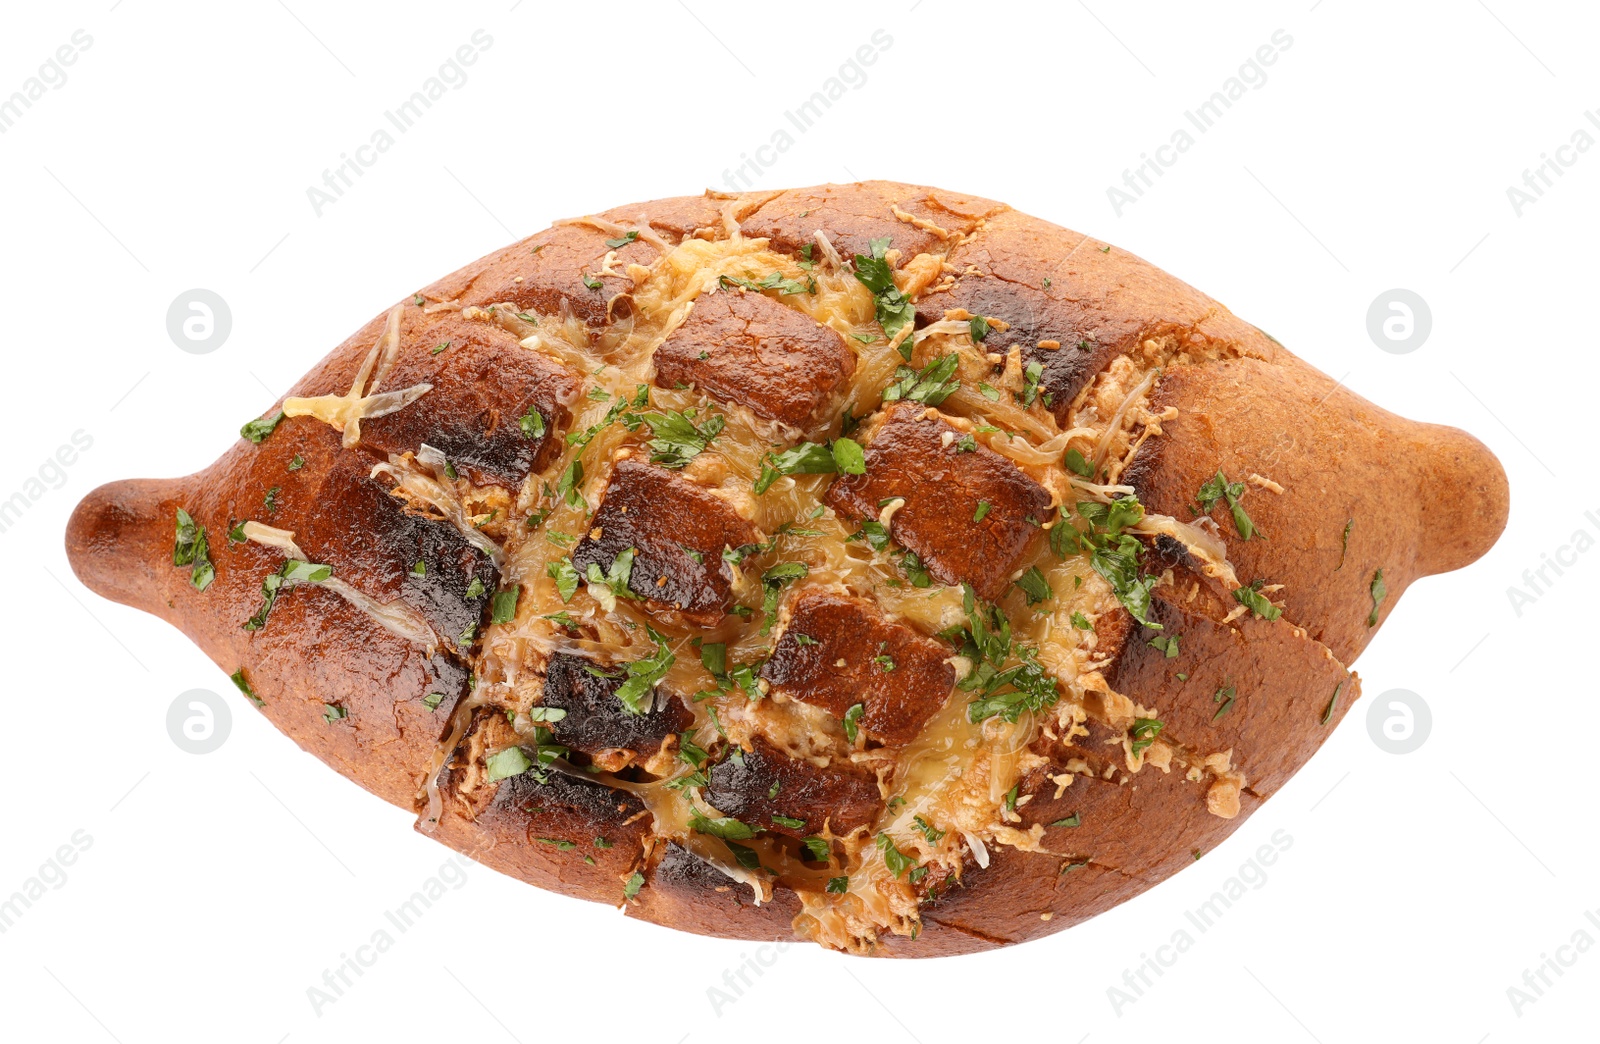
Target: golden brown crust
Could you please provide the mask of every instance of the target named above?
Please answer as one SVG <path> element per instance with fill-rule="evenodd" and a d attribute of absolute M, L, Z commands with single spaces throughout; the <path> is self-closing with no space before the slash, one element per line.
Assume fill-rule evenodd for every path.
<path fill-rule="evenodd" d="M 1150 611 L 1180 652 L 1171 658 L 1119 607 L 1099 616 L 1094 654 L 1111 693 L 1078 729 L 1033 747 L 1050 763 L 1019 780 L 1013 830 L 1042 829 L 1037 852 L 991 842 L 986 869 L 972 859 L 922 900 L 920 938 L 880 933 L 874 953 L 921 956 L 984 949 L 1057 931 L 1137 894 L 1213 848 L 1304 762 L 1354 701 L 1356 681 L 1346 668 L 1415 578 L 1465 565 L 1491 546 L 1506 520 L 1507 488 L 1497 461 L 1470 435 L 1390 415 L 1347 391 L 1199 292 L 1118 249 L 985 200 L 923 187 L 876 182 L 729 198 L 691 197 L 616 208 L 594 220 L 561 224 L 472 263 L 402 301 L 389 391 L 426 381 L 433 389 L 403 410 L 363 422 L 366 441 L 350 449 L 318 418 L 289 418 L 261 445 L 239 441 L 208 469 L 187 479 L 115 482 L 88 495 L 69 523 L 66 547 L 77 575 L 95 591 L 172 621 L 229 674 L 240 670 L 274 724 L 341 773 L 419 817 L 419 829 L 509 874 L 559 892 L 627 907 L 630 914 L 689 931 L 740 938 L 786 937 L 802 900 L 781 882 L 760 906 L 751 887 L 655 831 L 643 793 L 560 768 L 491 779 L 489 758 L 529 740 L 472 686 L 501 572 L 483 537 L 551 502 L 536 490 L 580 404 L 583 373 L 519 348 L 520 320 L 465 311 L 506 305 L 620 340 L 636 319 L 630 265 L 649 266 L 681 239 L 721 240 L 733 226 L 790 256 L 825 242 L 848 260 L 887 236 L 923 328 L 959 308 L 995 320 L 982 351 L 1038 363 L 1042 404 L 1061 423 L 1122 359 L 1159 372 L 1140 414 L 1160 429 L 1132 450 L 1122 477 L 1150 511 L 1192 523 L 1200 487 L 1218 472 L 1247 486 L 1241 502 L 1265 538 L 1242 539 L 1225 503 L 1210 512 L 1233 570 L 1283 609 L 1277 621 L 1245 614 L 1225 581 L 1164 537 L 1146 540 L 1167 571 Z M 987 599 L 1002 599 L 1061 496 L 995 447 L 946 459 L 942 421 L 904 403 L 868 425 L 868 475 L 840 477 L 829 501 L 856 520 L 877 518 L 887 496 L 906 497 L 888 526 L 940 582 L 970 581 Z M 644 478 L 628 519 L 614 480 L 578 558 L 607 569 L 625 547 L 639 546 L 635 592 L 706 627 L 718 623 L 736 595 L 721 553 L 771 536 L 690 476 L 625 459 L 615 472 Z M 283 549 L 227 537 L 245 519 L 292 532 L 300 552 L 403 621 L 386 625 L 333 587 L 286 583 L 261 628 L 241 626 L 263 607 L 262 583 L 285 562 Z M 393 488 L 397 478 L 374 466 L 408 469 L 424 443 L 461 462 L 464 479 L 425 478 L 497 507 L 456 518 Z M 295 397 L 344 394 L 390 323 L 385 311 L 324 359 L 291 392 Z M 205 527 L 216 578 L 201 592 L 172 560 L 177 510 Z M 639 760 L 685 722 L 676 715 L 623 729 Z M 1130 706 L 1161 715 L 1163 732 L 1141 757 L 1129 745 Z M 872 804 L 864 774 L 852 770 L 850 794 L 819 799 L 853 810 Z M 775 806 L 750 813 L 778 835 L 784 818 L 814 818 Z M 808 424 L 833 390 L 802 380 Z M 901 429 L 933 432 L 900 458 L 888 453 Z M 645 548 L 671 545 L 680 557 L 649 566 Z M 517 423 L 532 407 L 546 424 L 536 437 Z M 1380 569 L 1387 589 L 1373 624 L 1373 580 Z M 980 499 L 991 504 L 977 539 L 969 521 Z M 576 750 L 606 741 L 580 737 L 576 720 L 566 727 Z M 677 494 L 683 510 L 642 519 Z M 573 623 L 559 638 L 579 642 L 590 632 Z M 903 265 L 930 254 L 917 279 Z"/>

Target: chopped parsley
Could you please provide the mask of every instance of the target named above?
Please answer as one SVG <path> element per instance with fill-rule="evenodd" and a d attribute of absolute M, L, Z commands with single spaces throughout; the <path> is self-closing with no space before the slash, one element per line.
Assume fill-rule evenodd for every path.
<path fill-rule="evenodd" d="M 997 607 L 981 603 L 970 585 L 963 584 L 963 605 L 968 624 L 945 631 L 942 636 L 959 644 L 959 653 L 975 666 L 957 685 L 958 690 L 977 694 L 968 707 L 968 721 L 977 723 L 997 715 L 1009 722 L 1015 722 L 1024 711 L 1035 711 L 1054 704 L 1059 696 L 1055 680 L 1038 661 L 1035 648 L 1012 640 L 1009 620 Z"/>
<path fill-rule="evenodd" d="M 763 494 L 779 476 L 798 474 L 834 474 L 840 469 L 836 452 L 826 444 L 804 442 L 778 453 L 767 453 L 762 460 L 761 472 L 752 490 L 757 495 Z"/>
<path fill-rule="evenodd" d="M 906 327 L 915 321 L 915 308 L 895 285 L 892 271 L 885 255 L 891 242 L 888 236 L 869 240 L 870 256 L 858 254 L 854 256 L 856 279 L 873 293 L 875 304 L 875 316 L 885 334 L 891 341 Z M 899 353 L 909 361 L 912 346 L 902 341 Z"/>
<path fill-rule="evenodd" d="M 241 693 L 259 707 L 264 706 L 264 700 L 253 690 L 245 675 L 242 667 L 229 676 Z"/>
<path fill-rule="evenodd" d="M 297 453 L 291 460 L 287 466 L 287 470 L 292 472 L 297 471 L 303 468 L 305 464 L 303 456 Z"/>
<path fill-rule="evenodd" d="M 920 815 L 914 815 L 914 822 L 917 828 L 923 835 L 926 840 L 931 844 L 937 843 L 946 836 L 947 831 L 935 828 L 925 819 Z"/>
<path fill-rule="evenodd" d="M 700 425 L 695 424 L 696 408 L 683 411 L 668 411 L 640 414 L 639 419 L 649 426 L 653 437 L 647 442 L 652 452 L 651 461 L 670 469 L 679 469 L 708 447 L 711 442 L 725 427 L 725 417 L 714 413 Z"/>
<path fill-rule="evenodd" d="M 644 714 L 649 710 L 655 685 L 660 682 L 676 661 L 663 636 L 647 627 L 647 631 L 656 644 L 656 651 L 650 655 L 627 664 L 625 668 L 626 679 L 614 694 L 626 712 L 632 715 Z"/>
<path fill-rule="evenodd" d="M 1025 408 L 1031 407 L 1039 399 L 1040 391 L 1040 382 L 1043 372 L 1043 363 L 1036 361 L 1031 361 L 1025 367 L 1023 373 L 1023 390 L 1019 398 L 1020 404 Z M 1046 405 L 1050 404 L 1046 395 Z"/>
<path fill-rule="evenodd" d="M 480 578 L 474 577 L 464 593 L 464 598 L 471 599 L 480 597 L 486 593 L 486 588 Z M 425 563 L 419 561 L 417 567 L 412 571 L 420 574 L 425 573 Z"/>
<path fill-rule="evenodd" d="M 974 523 L 981 522 L 990 512 L 992 505 L 987 500 L 979 500 L 975 509 L 972 520 Z"/>
<path fill-rule="evenodd" d="M 1037 566 L 1032 566 L 1013 583 L 1023 592 L 1029 607 L 1051 599 L 1053 595 L 1053 590 L 1044 575 Z M 1073 615 L 1081 617 L 1081 613 Z"/>
<path fill-rule="evenodd" d="M 606 572 L 602 573 L 598 563 L 592 562 L 588 564 L 585 577 L 589 586 L 589 593 L 599 601 L 608 612 L 614 610 L 616 598 L 637 599 L 630 588 L 632 565 L 637 552 L 635 548 L 629 547 L 618 554 Z"/>
<path fill-rule="evenodd" d="M 534 764 L 521 747 L 513 746 L 490 755 L 485 761 L 486 781 L 492 783 L 522 774 L 533 768 Z"/>
<path fill-rule="evenodd" d="M 563 603 L 569 603 L 576 592 L 581 578 L 568 557 L 549 561 L 546 567 L 546 575 L 555 581 L 558 593 Z"/>
<path fill-rule="evenodd" d="M 555 494 L 557 499 L 565 499 L 569 506 L 576 507 L 587 506 L 581 492 L 581 488 L 584 478 L 584 470 L 581 458 L 574 458 L 558 479 Z"/>
<path fill-rule="evenodd" d="M 1071 622 L 1073 627 L 1080 630 L 1093 631 L 1094 627 L 1093 623 L 1079 611 L 1074 610 L 1071 616 Z"/>
<path fill-rule="evenodd" d="M 894 381 L 885 390 L 882 397 L 884 402 L 903 400 L 918 402 L 931 406 L 939 406 L 962 385 L 957 374 L 959 358 L 955 353 L 950 353 L 932 361 L 919 372 L 908 366 L 900 366 L 896 368 Z"/>
<path fill-rule="evenodd" d="M 281 409 L 272 415 L 248 422 L 241 427 L 240 436 L 255 444 L 259 444 L 275 431 L 276 427 L 286 418 L 286 414 Z"/>
<path fill-rule="evenodd" d="M 1341 553 L 1339 562 L 1334 571 L 1339 571 L 1345 563 L 1348 547 L 1348 541 L 1354 522 L 1353 517 L 1347 520 L 1343 530 L 1341 545 Z"/>
<path fill-rule="evenodd" d="M 645 883 L 645 879 L 641 873 L 635 872 L 630 877 L 625 885 L 623 893 L 623 898 L 625 902 L 634 899 Z"/>
<path fill-rule="evenodd" d="M 842 894 L 848 892 L 849 888 L 849 880 L 848 876 L 830 877 L 826 885 L 826 892 L 834 894 Z"/>
<path fill-rule="evenodd" d="M 1259 591 L 1264 583 L 1264 578 L 1258 578 L 1249 585 L 1239 587 L 1232 592 L 1236 601 L 1245 606 L 1258 618 L 1265 619 L 1270 621 L 1278 619 L 1283 611 Z"/>
<path fill-rule="evenodd" d="M 1131 748 L 1133 755 L 1138 757 L 1152 744 L 1163 729 L 1163 724 L 1159 719 L 1139 718 L 1135 721 L 1130 733 L 1132 739 Z"/>
<path fill-rule="evenodd" d="M 881 832 L 877 835 L 876 842 L 877 846 L 882 852 L 887 866 L 897 879 L 902 876 L 914 863 L 913 859 L 899 851 L 892 839 L 886 832 Z"/>
<path fill-rule="evenodd" d="M 968 324 L 968 330 L 970 338 L 974 343 L 982 342 L 990 331 L 990 325 L 984 316 L 978 315 L 971 318 Z"/>
<path fill-rule="evenodd" d="M 1093 480 L 1095 473 L 1095 467 L 1075 448 L 1069 448 L 1065 455 L 1064 462 L 1067 469 L 1083 478 Z"/>
<path fill-rule="evenodd" d="M 786 584 L 809 575 L 809 566 L 803 562 L 788 562 L 775 564 L 762 575 L 764 621 L 760 633 L 763 637 L 769 634 L 776 617 L 777 606 L 782 589 Z"/>
<path fill-rule="evenodd" d="M 546 431 L 546 423 L 544 417 L 536 410 L 534 406 L 530 405 L 527 410 L 519 419 L 519 427 L 525 438 L 534 439 L 542 437 Z"/>
<path fill-rule="evenodd" d="M 735 287 L 756 291 L 774 289 L 784 295 L 792 295 L 804 293 L 815 294 L 817 285 L 814 277 L 809 277 L 805 283 L 785 277 L 781 272 L 774 271 L 758 282 L 726 275 L 719 277 L 719 283 L 722 288 Z"/>
<path fill-rule="evenodd" d="M 1219 500 L 1225 500 L 1231 511 L 1236 529 L 1240 537 L 1247 541 L 1258 536 L 1264 539 L 1239 502 L 1246 488 L 1243 482 L 1229 483 L 1220 468 L 1213 477 L 1200 487 L 1197 493 L 1197 499 L 1203 511 L 1209 515 Z"/>
<path fill-rule="evenodd" d="M 611 249 L 619 249 L 633 242 L 638 239 L 639 233 L 638 229 L 630 229 L 620 238 L 605 240 L 606 246 Z"/>
<path fill-rule="evenodd" d="M 491 624 L 499 625 L 509 623 L 515 620 L 520 591 L 520 586 L 515 586 L 496 592 L 492 599 Z"/>
<path fill-rule="evenodd" d="M 347 718 L 348 714 L 345 708 L 336 704 L 323 704 L 323 716 L 326 723 L 331 724 L 336 721 Z"/>
<path fill-rule="evenodd" d="M 1179 654 L 1179 634 L 1174 633 L 1169 635 L 1163 635 L 1149 641 L 1149 645 L 1164 653 L 1165 658 L 1176 658 Z"/>
<path fill-rule="evenodd" d="M 205 528 L 197 524 L 187 511 L 178 507 L 176 511 L 175 538 L 173 559 L 174 567 L 191 566 L 190 583 L 198 591 L 205 591 L 215 579 L 216 571 L 209 557 L 209 547 Z"/>
<path fill-rule="evenodd" d="M 737 819 L 729 817 L 707 817 L 696 809 L 691 813 L 689 824 L 692 830 L 724 840 L 745 840 L 755 837 L 762 828 L 751 826 Z"/>
<path fill-rule="evenodd" d="M 864 704 L 858 703 L 848 708 L 842 720 L 842 725 L 848 740 L 851 744 L 855 743 L 858 737 L 858 724 L 864 712 Z"/>
<path fill-rule="evenodd" d="M 282 587 L 286 584 L 299 583 L 319 583 L 329 578 L 332 574 L 331 566 L 291 558 L 277 571 L 268 575 L 262 582 L 263 604 L 253 616 L 243 624 L 243 629 L 254 632 L 264 627 L 268 616 Z"/>
<path fill-rule="evenodd" d="M 1081 813 L 1075 812 L 1068 816 L 1054 821 L 1049 824 L 1050 827 L 1054 827 L 1075 828 L 1081 826 Z"/>
<path fill-rule="evenodd" d="M 1344 682 L 1342 679 L 1337 685 L 1330 699 L 1325 708 L 1320 720 L 1320 724 L 1327 725 L 1330 721 L 1337 707 L 1339 698 Z"/>
<path fill-rule="evenodd" d="M 828 841 L 818 836 L 810 836 L 803 839 L 801 843 L 805 853 L 805 857 L 812 861 L 825 862 L 829 860 L 831 855 L 831 847 Z"/>
<path fill-rule="evenodd" d="M 806 820 L 780 815 L 774 814 L 769 817 L 773 823 L 794 830 L 805 830 Z"/>
<path fill-rule="evenodd" d="M 1372 609 L 1367 619 L 1367 625 L 1370 629 L 1377 624 L 1380 612 L 1380 607 L 1387 594 L 1387 589 L 1383 577 L 1383 572 L 1381 568 L 1376 570 L 1370 586 L 1370 593 L 1372 600 Z"/>
<path fill-rule="evenodd" d="M 1236 687 L 1230 684 L 1219 688 L 1213 698 L 1214 703 L 1220 705 L 1211 719 L 1214 722 L 1229 712 L 1236 702 Z"/>

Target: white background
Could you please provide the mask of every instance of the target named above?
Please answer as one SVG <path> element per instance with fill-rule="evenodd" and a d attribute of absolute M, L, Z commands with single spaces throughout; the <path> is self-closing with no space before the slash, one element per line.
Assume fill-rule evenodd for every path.
<path fill-rule="evenodd" d="M 1586 951 L 1534 1002 L 1515 1009 L 1506 990 L 1583 928 L 1599 943 L 1593 768 L 1583 738 L 1595 734 L 1593 550 L 1516 612 L 1506 591 L 1581 530 L 1600 535 L 1590 415 L 1599 372 L 1593 303 L 1600 148 L 1581 155 L 1540 201 L 1516 213 L 1505 191 L 1600 109 L 1594 6 L 1545 2 L 1058 3 L 1028 13 L 999 3 L 791 4 L 453 4 L 99 3 L 8 4 L 0 37 L 0 99 L 82 28 L 93 46 L 0 137 L 0 283 L 6 296 L 0 500 L 20 490 L 79 428 L 94 442 L 1 537 L 8 658 L 1 900 L 81 829 L 93 845 L 0 939 L 0 1034 L 11 1040 L 281 1042 L 352 1040 L 782 1039 L 1115 1041 L 1178 1032 L 1186 1041 L 1593 1041 L 1600 947 Z M 76 500 L 103 480 L 195 471 L 331 346 L 401 295 L 559 217 L 722 184 L 878 28 L 893 38 L 865 79 L 757 176 L 762 189 L 878 176 L 981 194 L 1118 244 L 1194 283 L 1357 392 L 1406 415 L 1466 427 L 1496 449 L 1512 478 L 1512 523 L 1496 549 L 1470 569 L 1417 584 L 1359 665 L 1368 695 L 1317 757 L 1226 844 L 1171 881 L 1084 926 L 1008 951 L 933 962 L 868 962 L 798 946 L 760 952 L 772 965 L 730 1006 L 707 995 L 758 948 L 670 932 L 476 868 L 334 1004 L 316 1013 L 306 993 L 450 856 L 393 810 L 300 752 L 233 695 L 233 732 L 215 754 L 188 755 L 167 737 L 166 709 L 185 689 L 231 690 L 226 678 L 172 629 L 79 587 L 62 555 L 62 527 Z M 321 217 L 305 193 L 480 27 L 494 40 L 469 74 Z M 1106 193 L 1279 28 L 1294 41 L 1253 90 L 1120 217 Z M 1429 341 L 1407 356 L 1381 352 L 1365 332 L 1368 305 L 1395 286 L 1421 293 L 1434 317 Z M 1415 754 L 1385 754 L 1367 733 L 1366 708 L 1389 689 L 1413 690 L 1432 708 L 1432 734 Z M 187 355 L 167 335 L 168 304 L 195 286 L 223 295 L 234 327 L 220 351 Z M 1202 935 L 1185 918 L 1279 829 L 1294 841 L 1261 884 Z M 1134 1003 L 1114 1007 L 1107 989 L 1185 927 L 1195 941 Z"/>

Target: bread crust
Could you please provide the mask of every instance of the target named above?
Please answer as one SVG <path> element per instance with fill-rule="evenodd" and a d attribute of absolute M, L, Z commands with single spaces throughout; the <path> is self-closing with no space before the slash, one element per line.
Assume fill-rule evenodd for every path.
<path fill-rule="evenodd" d="M 1038 763 L 1018 780 L 1011 826 L 1033 849 L 990 843 L 985 867 L 971 857 L 923 888 L 917 937 L 879 930 L 859 952 L 922 957 L 987 949 L 1055 932 L 1125 901 L 1213 849 L 1315 752 L 1358 695 L 1348 668 L 1416 578 L 1465 566 L 1491 547 L 1505 523 L 1509 493 L 1499 462 L 1473 437 L 1457 430 L 1407 420 L 1366 402 L 1187 284 L 1116 248 L 985 199 L 918 186 L 874 182 L 728 197 L 709 194 L 632 205 L 552 228 L 488 255 L 399 302 L 397 356 L 384 390 L 430 381 L 434 389 L 400 411 L 364 422 L 365 440 L 352 448 L 316 416 L 285 418 L 263 442 L 237 441 L 215 464 L 188 478 L 111 482 L 85 497 L 65 532 L 72 568 L 91 590 L 167 619 L 252 690 L 275 726 L 342 775 L 417 816 L 419 830 L 514 877 L 678 929 L 742 939 L 789 937 L 803 898 L 782 881 L 757 905 L 752 889 L 679 841 L 656 835 L 642 777 L 605 784 L 560 768 L 490 780 L 486 760 L 527 738 L 475 690 L 494 596 L 509 579 L 493 546 L 528 514 L 580 408 L 583 374 L 521 347 L 511 319 L 473 311 L 508 306 L 618 342 L 640 318 L 633 265 L 648 269 L 682 241 L 719 241 L 737 232 L 793 259 L 807 246 L 869 257 L 885 236 L 921 328 L 954 315 L 993 318 L 983 351 L 1037 365 L 1042 407 L 1062 425 L 1105 389 L 1120 359 L 1159 372 L 1139 409 L 1158 430 L 1130 447 L 1119 478 L 1150 512 L 1208 528 L 1242 584 L 1261 578 L 1281 617 L 1246 613 L 1224 575 L 1173 539 L 1140 534 L 1160 572 L 1148 620 L 1181 639 L 1174 658 L 1119 607 L 1096 623 L 1090 720 L 1032 745 Z M 623 456 L 614 473 L 639 471 L 654 490 L 689 490 L 668 534 L 695 559 L 635 568 L 641 592 L 715 637 L 739 578 L 714 546 L 767 538 L 742 506 L 698 489 L 706 479 Z M 1071 500 L 997 446 L 948 465 L 989 469 L 995 547 L 964 539 L 941 520 L 917 535 L 915 507 L 899 519 L 938 582 L 971 582 L 987 600 L 1004 598 L 1047 507 Z M 366 599 L 396 606 L 435 635 L 425 647 L 329 587 L 286 583 L 261 629 L 240 626 L 263 607 L 263 580 L 285 563 L 282 549 L 227 536 L 245 518 L 288 531 L 309 562 L 326 562 Z M 425 444 L 458 461 L 474 496 L 466 527 L 398 492 L 381 465 L 410 467 Z M 316 365 L 289 395 L 339 395 L 349 388 L 397 313 L 385 310 Z M 174 560 L 174 518 L 181 508 L 206 529 L 215 579 L 202 591 Z M 602 572 L 627 547 L 658 539 L 635 514 L 578 536 Z M 1247 486 L 1242 501 L 1264 538 L 1244 539 L 1222 500 L 1199 522 L 1196 491 L 1218 472 Z M 882 510 L 873 471 L 840 477 L 829 499 L 843 516 L 868 521 Z M 813 428 L 836 391 L 802 388 L 765 416 Z M 637 737 L 634 773 L 659 745 L 670 762 L 687 719 L 678 703 L 669 720 Z M 871 819 L 870 767 L 835 780 L 852 829 Z M 1128 723 L 1144 709 L 1160 712 L 1162 733 L 1141 755 L 1129 745 Z M 814 736 L 822 763 L 841 755 L 836 722 Z M 761 794 L 753 816 L 802 818 Z M 556 639 L 580 651 L 591 635 L 575 625 Z M 545 425 L 537 437 L 518 427 L 531 408 Z M 723 767 L 717 783 L 757 776 Z M 804 795 L 831 792 L 813 772 Z M 837 357 L 838 333 L 816 340 Z"/>

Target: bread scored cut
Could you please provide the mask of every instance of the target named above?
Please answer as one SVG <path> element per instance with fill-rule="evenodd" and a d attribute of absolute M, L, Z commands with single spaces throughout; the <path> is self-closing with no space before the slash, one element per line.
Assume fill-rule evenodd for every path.
<path fill-rule="evenodd" d="M 1507 483 L 1496 458 L 1467 433 L 1398 417 L 1358 397 L 1201 293 L 1116 247 L 974 196 L 873 181 L 787 191 L 660 200 L 559 223 L 405 297 L 331 353 L 210 467 L 184 479 L 116 481 L 89 494 L 70 520 L 67 551 L 85 585 L 177 625 L 296 743 L 381 798 L 417 813 L 417 829 L 511 876 L 686 931 L 744 939 L 793 934 L 849 953 L 921 957 L 979 950 L 1059 931 L 1143 891 L 1217 845 L 1307 760 L 1359 696 L 1349 666 L 1417 577 L 1467 566 L 1494 542 L 1507 518 Z"/>

